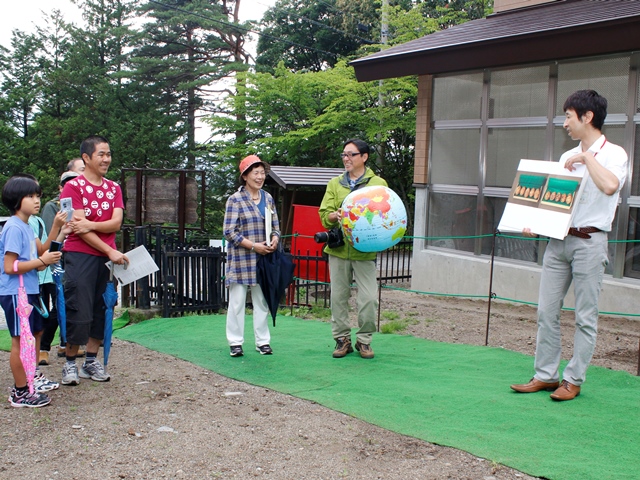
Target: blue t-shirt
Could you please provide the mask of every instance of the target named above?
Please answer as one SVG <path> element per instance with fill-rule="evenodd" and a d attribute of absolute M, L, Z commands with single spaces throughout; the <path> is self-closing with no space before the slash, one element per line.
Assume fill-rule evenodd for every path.
<path fill-rule="evenodd" d="M 4 256 L 8 252 L 18 254 L 18 262 L 33 260 L 38 258 L 35 236 L 34 232 L 28 223 L 23 222 L 20 218 L 14 215 L 7 221 L 0 234 L 0 253 Z M 0 295 L 17 295 L 19 286 L 19 276 L 14 274 L 6 274 L 4 270 L 4 257 L 0 263 Z M 37 270 L 35 269 L 23 274 L 23 277 L 25 289 L 27 294 L 39 294 L 39 284 Z"/>
<path fill-rule="evenodd" d="M 43 245 L 46 242 L 48 235 L 43 219 L 34 215 L 29 216 L 28 224 L 32 229 L 34 233 L 40 240 Z M 45 269 L 38 272 L 39 283 L 42 284 L 50 283 L 54 283 L 50 267 L 45 268 Z"/>

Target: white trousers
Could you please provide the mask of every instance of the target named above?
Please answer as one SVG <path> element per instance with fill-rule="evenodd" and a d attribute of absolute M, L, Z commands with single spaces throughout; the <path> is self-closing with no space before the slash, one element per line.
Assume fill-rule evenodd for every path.
<path fill-rule="evenodd" d="M 229 294 L 228 309 L 226 323 L 226 333 L 228 342 L 230 346 L 239 345 L 243 345 L 244 341 L 245 307 L 247 291 L 249 286 L 236 283 L 231 283 L 228 288 Z M 253 306 L 253 321 L 255 340 L 256 346 L 262 346 L 270 343 L 270 334 L 268 326 L 268 322 L 269 312 L 266 300 L 259 285 L 250 286 Z"/>

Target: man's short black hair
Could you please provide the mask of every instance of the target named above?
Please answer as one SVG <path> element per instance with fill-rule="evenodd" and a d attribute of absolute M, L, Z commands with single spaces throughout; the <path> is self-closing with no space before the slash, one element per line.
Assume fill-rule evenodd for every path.
<path fill-rule="evenodd" d="M 601 130 L 607 115 L 607 109 L 608 103 L 606 99 L 593 90 L 579 90 L 569 96 L 562 107 L 564 112 L 570 109 L 574 110 L 579 118 L 580 118 L 590 110 L 593 114 L 592 124 L 596 129 Z"/>
<path fill-rule="evenodd" d="M 109 141 L 105 137 L 97 135 L 91 135 L 83 140 L 81 144 L 80 150 L 80 154 L 81 158 L 85 152 L 90 158 L 95 151 L 98 144 L 105 143 L 109 144 Z"/>
<path fill-rule="evenodd" d="M 9 210 L 12 215 L 14 215 L 20 210 L 22 201 L 27 195 L 37 194 L 41 197 L 42 191 L 41 187 L 34 176 L 27 174 L 18 174 L 9 178 L 2 189 L 2 202 Z"/>
<path fill-rule="evenodd" d="M 370 149 L 368 144 L 362 140 L 358 139 L 350 139 L 346 141 L 345 141 L 343 145 L 343 149 L 346 145 L 350 144 L 354 144 L 358 149 L 359 153 L 364 154 L 368 154 L 370 153 Z"/>

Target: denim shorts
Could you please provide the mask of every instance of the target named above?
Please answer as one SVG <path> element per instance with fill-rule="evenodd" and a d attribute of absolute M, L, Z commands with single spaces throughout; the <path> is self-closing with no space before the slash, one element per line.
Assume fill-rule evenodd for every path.
<path fill-rule="evenodd" d="M 18 302 L 18 295 L 2 295 L 0 298 L 0 304 L 4 310 L 7 326 L 10 333 L 11 337 L 16 337 L 20 336 L 20 322 L 16 310 Z M 38 309 L 33 308 L 29 318 L 30 327 L 32 333 L 37 333 L 43 330 L 44 326 L 44 320 Z M 28 294 L 29 305 L 40 305 L 40 298 L 39 294 Z"/>

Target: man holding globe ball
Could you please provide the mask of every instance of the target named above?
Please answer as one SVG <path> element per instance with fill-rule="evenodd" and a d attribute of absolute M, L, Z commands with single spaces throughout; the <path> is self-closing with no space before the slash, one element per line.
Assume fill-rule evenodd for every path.
<path fill-rule="evenodd" d="M 329 259 L 331 293 L 332 333 L 336 343 L 333 358 L 341 358 L 353 352 L 348 304 L 352 277 L 355 277 L 357 288 L 358 328 L 355 347 L 362 358 L 369 359 L 375 357 L 371 345 L 372 334 L 376 331 L 376 316 L 378 305 L 375 261 L 377 252 L 362 252 L 357 250 L 348 242 L 334 243 L 323 248 Z M 369 144 L 356 138 L 344 142 L 341 157 L 345 168 L 345 172 L 329 181 L 319 211 L 320 220 L 325 228 L 332 229 L 339 227 L 342 217 L 341 207 L 344 200 L 352 191 L 369 186 L 387 186 L 387 182 L 365 165 L 369 157 Z"/>

